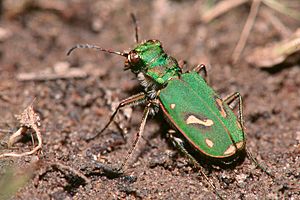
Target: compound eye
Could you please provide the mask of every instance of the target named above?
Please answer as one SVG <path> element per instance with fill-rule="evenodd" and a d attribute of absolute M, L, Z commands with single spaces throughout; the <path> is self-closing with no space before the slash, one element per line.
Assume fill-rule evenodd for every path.
<path fill-rule="evenodd" d="M 130 51 L 129 58 L 129 62 L 134 65 L 139 63 L 140 62 L 140 58 L 137 52 L 133 51 L 131 53 Z"/>

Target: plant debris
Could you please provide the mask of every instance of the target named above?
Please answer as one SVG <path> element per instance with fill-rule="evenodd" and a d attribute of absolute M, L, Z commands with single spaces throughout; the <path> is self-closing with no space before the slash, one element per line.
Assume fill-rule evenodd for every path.
<path fill-rule="evenodd" d="M 293 55 L 293 60 L 299 60 L 300 58 L 300 29 L 297 29 L 295 33 L 285 40 L 274 43 L 265 47 L 261 47 L 255 48 L 253 52 L 249 55 L 246 58 L 247 62 L 256 67 L 263 68 L 261 67 L 268 68 L 280 64 L 284 62 Z"/>
<path fill-rule="evenodd" d="M 34 111 L 32 104 L 31 103 L 20 115 L 16 115 L 16 117 L 19 121 L 21 125 L 21 127 L 14 133 L 10 136 L 8 143 L 8 147 L 10 147 L 16 142 L 17 138 L 18 138 L 26 133 L 28 129 L 32 129 L 35 131 L 38 143 L 31 151 L 29 151 L 21 153 L 12 152 L 0 154 L 0 158 L 7 157 L 21 157 L 34 154 L 35 153 L 42 148 L 42 138 L 41 133 L 39 127 L 41 126 L 40 119 L 39 115 Z"/>

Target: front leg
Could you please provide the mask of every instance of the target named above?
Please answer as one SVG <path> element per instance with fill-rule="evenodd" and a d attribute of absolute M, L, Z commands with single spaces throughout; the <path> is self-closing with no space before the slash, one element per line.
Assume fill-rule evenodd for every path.
<path fill-rule="evenodd" d="M 144 111 L 141 123 L 139 129 L 137 133 L 133 144 L 132 145 L 132 146 L 127 153 L 127 155 L 121 165 L 118 169 L 118 171 L 122 171 L 122 170 L 126 165 L 128 160 L 131 156 L 133 152 L 136 147 L 138 142 L 143 135 L 145 126 L 146 124 L 147 118 L 149 114 L 151 107 L 151 103 L 148 103 L 148 104 L 144 110 Z"/>
<path fill-rule="evenodd" d="M 94 139 L 100 135 L 100 134 L 104 132 L 113 121 L 120 109 L 121 109 L 126 106 L 134 106 L 138 104 L 143 103 L 145 100 L 146 102 L 146 97 L 145 93 L 141 92 L 142 93 L 139 93 L 123 100 L 121 101 L 116 109 L 111 116 L 109 120 L 104 127 L 93 136 L 88 138 L 87 141 L 93 140 Z"/>

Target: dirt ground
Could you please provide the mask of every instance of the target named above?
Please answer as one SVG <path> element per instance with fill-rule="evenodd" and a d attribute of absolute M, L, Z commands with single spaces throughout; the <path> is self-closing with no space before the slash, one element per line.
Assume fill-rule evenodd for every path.
<path fill-rule="evenodd" d="M 294 33 L 299 26 L 300 22 L 261 3 L 259 11 L 244 50 L 238 62 L 233 64 L 231 60 L 232 53 L 239 39 L 251 7 L 250 2 L 230 10 L 208 23 L 204 23 L 201 17 L 212 1 L 176 1 L 166 0 L 144 1 L 130 0 L 94 1 L 90 0 L 40 1 L 26 0 L 21 3 L 17 1 L 3 0 L 1 4 L 0 35 L 0 136 L 1 140 L 0 153 L 13 151 L 22 152 L 32 149 L 31 130 L 8 151 L 6 143 L 11 133 L 17 130 L 20 125 L 15 115 L 20 113 L 33 102 L 34 109 L 41 117 L 41 130 L 43 141 L 42 151 L 30 156 L 18 158 L 5 158 L 0 160 L 0 199 L 7 199 L 10 195 L 15 199 L 217 199 L 216 195 L 196 169 L 173 147 L 166 137 L 168 126 L 160 115 L 148 120 L 143 136 L 123 175 L 115 176 L 106 168 L 119 166 L 127 154 L 135 137 L 142 115 L 142 106 L 124 110 L 110 127 L 102 135 L 91 141 L 87 140 L 104 126 L 113 110 L 121 100 L 142 90 L 134 76 L 128 71 L 123 72 L 124 58 L 118 56 L 91 50 L 77 50 L 67 58 L 66 53 L 69 48 L 78 43 L 96 44 L 102 47 L 119 51 L 132 49 L 135 45 L 133 25 L 129 13 L 134 12 L 138 19 L 140 39 L 158 39 L 162 42 L 166 52 L 179 60 L 188 60 L 188 70 L 200 63 L 206 64 L 211 86 L 223 97 L 236 91 L 242 93 L 248 147 L 262 165 L 266 166 L 276 176 L 275 181 L 259 169 L 248 159 L 232 169 L 205 169 L 208 176 L 224 199 L 300 199 L 299 183 L 300 179 L 300 75 L 299 58 L 271 67 L 263 68 L 249 64 L 245 59 L 258 47 L 263 47 L 287 37 L 263 13 L 267 12 L 280 21 L 287 33 Z M 297 0 L 284 1 L 296 5 Z M 13 168 L 12 175 L 7 174 Z"/>

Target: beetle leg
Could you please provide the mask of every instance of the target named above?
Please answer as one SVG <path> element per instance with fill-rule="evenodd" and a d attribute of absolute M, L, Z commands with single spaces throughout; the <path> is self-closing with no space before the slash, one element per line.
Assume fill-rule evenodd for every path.
<path fill-rule="evenodd" d="M 146 95 L 143 93 L 139 93 L 137 94 L 132 96 L 125 99 L 121 101 L 116 109 L 111 116 L 109 120 L 104 127 L 93 136 L 88 138 L 87 141 L 89 141 L 95 138 L 105 131 L 108 127 L 113 121 L 115 117 L 121 108 L 125 107 L 126 106 L 133 106 L 138 104 L 141 103 L 146 100 Z"/>
<path fill-rule="evenodd" d="M 144 129 L 147 119 L 148 116 L 151 108 L 150 109 L 151 103 L 149 103 L 146 107 L 143 114 L 142 120 L 140 125 L 139 130 L 136 135 L 135 139 L 130 150 L 128 152 L 126 157 L 120 167 L 119 167 L 118 171 L 121 171 L 126 164 L 128 160 L 131 156 L 135 148 L 136 147 L 139 140 L 141 138 L 144 131 Z"/>
<path fill-rule="evenodd" d="M 238 100 L 238 105 L 239 121 L 243 130 L 244 130 L 244 125 L 243 112 L 243 108 L 242 97 L 240 93 L 238 92 L 236 92 L 228 96 L 224 99 L 223 100 L 229 107 L 237 98 Z M 229 108 L 234 109 L 235 105 L 232 107 Z"/>
<path fill-rule="evenodd" d="M 184 146 L 184 142 L 179 138 L 176 137 L 172 134 L 174 134 L 174 130 L 171 130 L 167 132 L 169 133 L 168 135 L 171 140 L 176 147 L 188 158 L 197 169 L 199 169 L 199 170 L 202 175 L 206 180 L 208 184 L 212 187 L 216 195 L 222 200 L 223 200 L 222 196 L 218 193 L 216 186 L 212 183 L 204 172 L 203 168 L 192 155 L 188 153 L 188 152 Z"/>
<path fill-rule="evenodd" d="M 208 82 L 208 75 L 206 67 L 204 64 L 199 64 L 192 70 L 196 72 L 203 77 L 206 82 Z"/>
<path fill-rule="evenodd" d="M 223 100 L 226 104 L 231 105 L 229 104 L 233 103 L 237 98 L 239 102 L 239 120 L 241 124 L 242 128 L 243 129 L 244 129 L 243 118 L 242 100 L 242 98 L 239 92 L 235 92 L 227 97 Z M 265 167 L 261 165 L 251 153 L 248 149 L 247 146 L 245 149 L 247 157 L 259 168 L 268 175 L 274 179 L 274 175 L 273 175 L 269 172 L 268 171 Z"/>
<path fill-rule="evenodd" d="M 249 148 L 244 149 L 246 150 L 247 157 L 259 168 L 269 176 L 274 179 L 275 179 L 274 175 L 269 172 L 265 167 L 260 164 L 248 149 Z"/>

